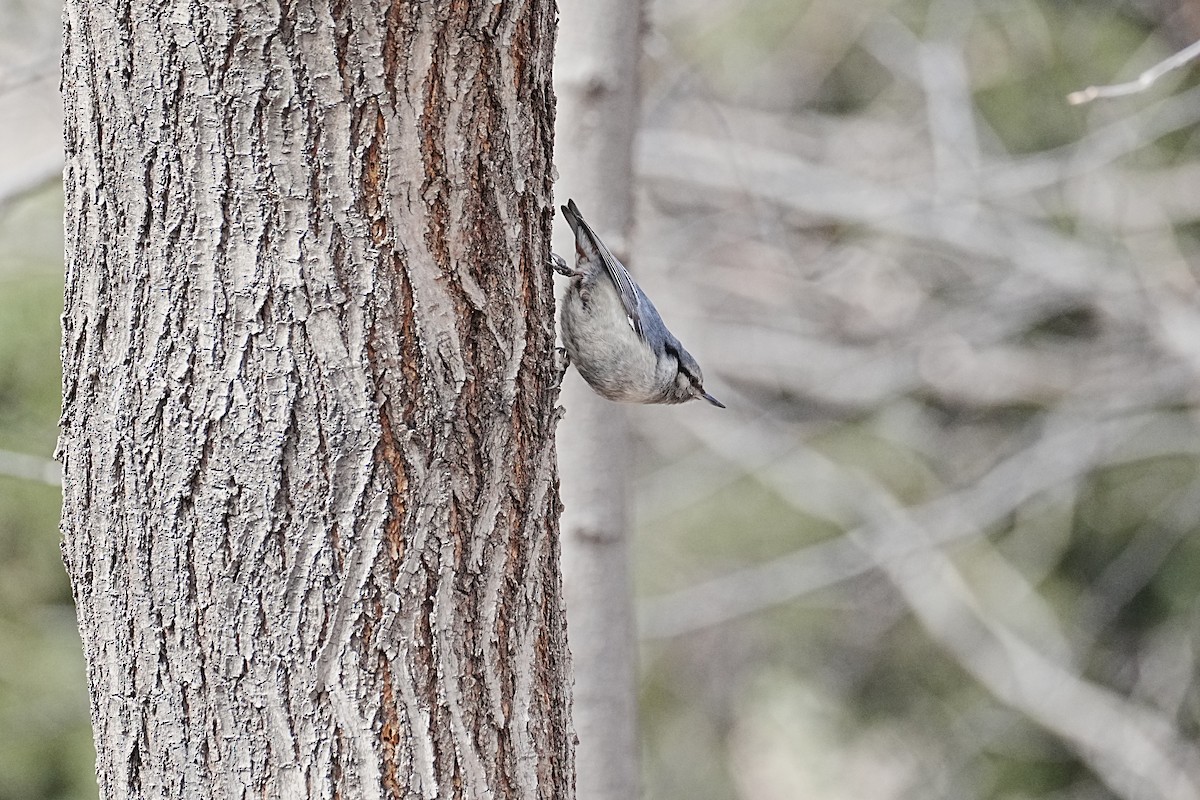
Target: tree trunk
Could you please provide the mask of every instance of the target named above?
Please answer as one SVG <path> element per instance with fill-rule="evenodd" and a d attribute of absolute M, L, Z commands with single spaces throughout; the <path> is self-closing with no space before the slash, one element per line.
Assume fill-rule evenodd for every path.
<path fill-rule="evenodd" d="M 553 102 L 549 79 L 555 12 L 551 1 L 369 4 L 171 3 L 68 1 L 65 16 L 67 282 L 63 348 L 64 555 L 75 593 L 88 668 L 102 798 L 570 798 L 573 792 L 569 673 L 558 571 L 552 300 L 547 266 Z"/>
<path fill-rule="evenodd" d="M 558 437 L 563 484 L 563 573 L 575 669 L 575 722 L 578 732 L 578 795 L 583 800 L 628 800 L 639 796 L 636 684 L 636 647 L 629 548 L 628 474 L 630 445 L 623 407 L 600 398 L 574 373 L 564 380 L 563 399 L 567 412 Z M 592 224 L 625 262 L 630 263 L 626 247 L 632 223 L 632 145 L 637 126 L 637 66 L 640 47 L 641 3 L 627 0 L 563 0 L 555 86 L 559 98 L 557 131 L 560 202 L 574 196 Z M 573 256 L 574 246 L 564 223 L 561 252 Z"/>

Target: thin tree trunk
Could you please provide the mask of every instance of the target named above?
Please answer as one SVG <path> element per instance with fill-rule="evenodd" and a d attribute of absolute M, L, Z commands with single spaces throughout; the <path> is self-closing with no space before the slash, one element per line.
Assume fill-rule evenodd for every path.
<path fill-rule="evenodd" d="M 570 798 L 573 782 L 569 673 L 558 571 L 552 304 L 547 254 L 553 112 L 550 72 L 555 13 L 551 0 L 505 3 L 180 3 L 68 1 L 65 16 L 67 286 L 63 349 L 64 554 L 75 593 L 88 668 L 102 798 Z"/>
<path fill-rule="evenodd" d="M 559 432 L 559 450 L 563 484 L 563 574 L 575 669 L 574 720 L 579 733 L 577 795 L 585 800 L 630 800 L 639 796 L 639 772 L 636 689 L 636 648 L 629 548 L 629 513 L 626 481 L 630 465 L 630 443 L 623 408 L 594 394 L 576 374 L 569 374 L 563 385 L 563 402 L 568 412 Z M 641 3 L 624 0 L 563 0 L 555 82 L 558 97 L 557 154 L 559 201 L 574 196 L 592 224 L 628 264 L 625 248 L 632 222 L 632 145 L 637 126 L 637 66 L 640 47 Z M 574 254 L 564 225 L 564 247 L 560 252 Z"/>

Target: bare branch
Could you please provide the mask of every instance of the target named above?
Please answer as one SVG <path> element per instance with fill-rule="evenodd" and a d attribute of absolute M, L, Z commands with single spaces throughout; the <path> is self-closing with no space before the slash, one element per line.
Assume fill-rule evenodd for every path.
<path fill-rule="evenodd" d="M 1073 105 L 1085 104 L 1099 98 L 1108 98 L 1133 94 L 1145 91 L 1164 75 L 1187 64 L 1200 55 L 1200 41 L 1197 41 L 1141 73 L 1136 80 L 1118 84 L 1093 86 L 1070 93 L 1067 97 L 1068 102 Z"/>

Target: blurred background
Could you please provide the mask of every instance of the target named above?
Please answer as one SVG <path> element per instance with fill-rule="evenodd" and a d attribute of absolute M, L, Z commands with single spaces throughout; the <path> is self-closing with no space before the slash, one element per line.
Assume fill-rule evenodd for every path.
<path fill-rule="evenodd" d="M 61 6 L 46 0 L 0 0 L 0 800 L 96 799 L 97 793 L 84 664 L 69 587 L 59 550 L 58 520 L 60 500 L 57 466 L 50 460 L 55 447 L 60 394 L 59 327 L 63 288 L 62 205 L 62 125 L 58 86 Z"/>
<path fill-rule="evenodd" d="M 706 387 L 730 407 L 631 408 L 638 463 L 635 516 L 645 797 L 655 800 L 804 800 L 1200 798 L 1200 687 L 1196 684 L 1200 614 L 1200 135 L 1198 70 L 1175 70 L 1142 93 L 1072 107 L 1065 96 L 1088 85 L 1126 81 L 1200 37 L 1198 0 L 648 0 L 637 158 L 637 215 L 630 268 L 706 371 Z M 0 0 L 0 800 L 96 797 L 84 675 L 68 584 L 59 558 L 55 466 L 62 261 L 58 55 L 60 6 L 43 0 Z"/>

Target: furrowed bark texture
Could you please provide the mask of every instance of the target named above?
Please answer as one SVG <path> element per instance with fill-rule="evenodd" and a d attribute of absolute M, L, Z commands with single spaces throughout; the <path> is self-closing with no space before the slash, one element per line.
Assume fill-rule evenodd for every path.
<path fill-rule="evenodd" d="M 68 1 L 65 16 L 67 282 L 63 350 L 64 555 L 74 588 L 88 668 L 103 798 L 570 798 L 573 782 L 568 659 L 558 573 L 552 302 L 547 253 L 553 113 L 550 68 L 555 19 L 551 0 L 426 3 L 185 3 Z"/>
<path fill-rule="evenodd" d="M 599 397 L 575 374 L 568 374 L 563 385 L 563 402 L 567 410 L 558 438 L 564 506 L 562 521 L 564 585 L 575 669 L 574 721 L 580 736 L 577 759 L 578 796 L 586 800 L 628 800 L 639 796 L 639 772 L 636 689 L 636 643 L 629 548 L 630 519 L 627 486 L 631 449 L 624 408 Z M 633 138 L 638 125 L 637 63 L 641 45 L 641 2 L 628 0 L 562 0 L 555 82 L 558 99 L 557 148 L 559 203 L 575 198 L 589 221 L 628 265 L 630 261 L 626 246 L 632 224 L 632 170 Z M 573 237 L 560 215 L 560 253 L 574 259 Z"/>

